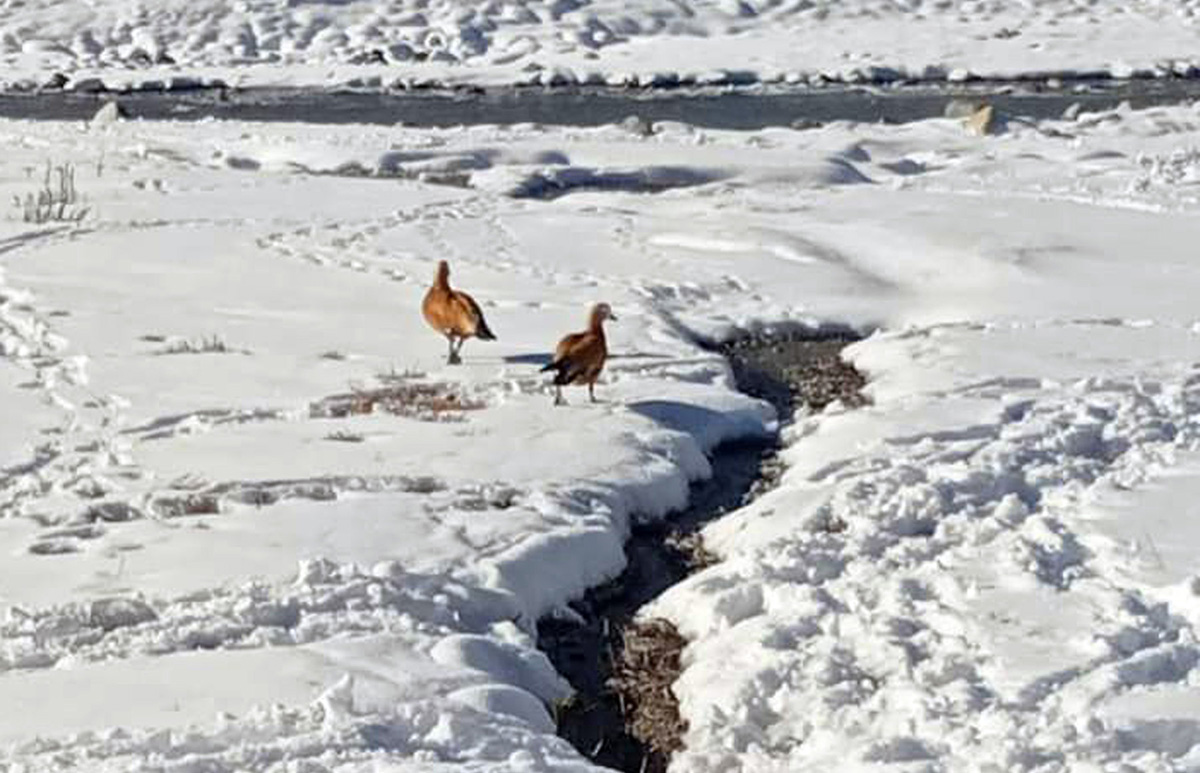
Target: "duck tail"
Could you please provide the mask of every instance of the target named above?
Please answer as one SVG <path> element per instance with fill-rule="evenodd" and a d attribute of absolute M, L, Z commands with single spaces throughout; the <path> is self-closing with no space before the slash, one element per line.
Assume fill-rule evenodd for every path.
<path fill-rule="evenodd" d="M 570 384 L 577 374 L 572 362 L 569 360 L 564 359 L 549 363 L 541 369 L 541 372 L 554 371 L 553 383 L 560 386 Z"/>
<path fill-rule="evenodd" d="M 574 374 L 571 361 L 566 359 L 562 359 L 553 361 L 541 368 L 540 372 L 554 371 L 553 383 L 558 386 L 565 385 L 570 383 Z"/>
<path fill-rule="evenodd" d="M 498 339 L 489 327 L 485 319 L 481 315 L 476 332 L 476 337 L 482 340 L 493 341 Z"/>

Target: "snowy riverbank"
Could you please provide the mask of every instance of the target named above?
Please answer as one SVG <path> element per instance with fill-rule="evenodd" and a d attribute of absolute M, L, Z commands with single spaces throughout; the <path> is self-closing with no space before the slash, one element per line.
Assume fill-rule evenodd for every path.
<path fill-rule="evenodd" d="M 271 0 L 231 2 L 163 0 L 134 5 L 112 0 L 72 3 L 32 0 L 0 10 L 0 57 L 9 89 L 47 83 L 55 72 L 68 78 L 71 88 L 210 80 L 249 86 L 426 83 L 487 85 L 593 83 L 623 84 L 860 81 L 887 79 L 959 80 L 969 77 L 1051 76 L 1087 73 L 1117 77 L 1196 74 L 1196 6 L 1189 0 L 1083 4 L 1069 0 L 946 2 L 863 0 L 736 0 L 644 3 L 627 0 L 520 0 L 480 3 L 457 0 L 419 0 L 282 3 Z"/>

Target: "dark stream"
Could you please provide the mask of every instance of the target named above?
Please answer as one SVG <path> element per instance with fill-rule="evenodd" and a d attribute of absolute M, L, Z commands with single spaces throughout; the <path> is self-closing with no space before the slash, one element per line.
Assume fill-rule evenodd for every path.
<path fill-rule="evenodd" d="M 645 89 L 584 87 L 441 91 L 198 88 L 178 90 L 143 90 L 118 93 L 53 90 L 0 93 L 0 117 L 48 120 L 87 120 L 106 102 L 116 100 L 128 117 L 158 120 L 200 120 L 206 118 L 334 124 L 352 123 L 428 127 L 486 124 L 540 123 L 550 125 L 596 126 L 614 123 L 634 114 L 647 122 L 677 121 L 708 128 L 750 130 L 772 126 L 809 125 L 837 121 L 902 123 L 944 115 L 948 103 L 956 99 L 986 100 L 1003 114 L 1034 119 L 1057 117 L 1074 104 L 1087 111 L 1108 110 L 1127 100 L 1135 108 L 1200 99 L 1200 79 L 1120 80 L 1082 79 L 1049 85 L 1040 81 L 921 85 Z"/>
<path fill-rule="evenodd" d="M 677 744 L 681 722 L 676 718 L 641 734 L 632 731 L 638 691 L 625 689 L 611 681 L 622 660 L 626 632 L 639 609 L 710 560 L 699 543 L 699 530 L 709 522 L 741 506 L 772 485 L 777 468 L 772 462 L 777 443 L 771 442 L 737 442 L 719 446 L 712 456 L 713 478 L 693 485 L 688 509 L 663 522 L 637 526 L 625 547 L 629 566 L 617 579 L 589 591 L 571 606 L 584 620 L 584 624 L 548 618 L 539 622 L 539 645 L 578 692 L 575 700 L 558 712 L 559 734 L 596 763 L 622 771 L 658 773 L 666 769 L 672 744 Z M 839 359 L 839 351 L 856 338 L 840 331 L 834 334 L 793 334 L 744 337 L 718 347 L 730 361 L 740 391 L 773 403 L 783 423 L 790 420 L 797 406 L 821 407 L 836 398 L 855 405 L 861 401 L 862 376 Z M 663 652 L 663 668 L 667 664 L 676 653 Z"/>

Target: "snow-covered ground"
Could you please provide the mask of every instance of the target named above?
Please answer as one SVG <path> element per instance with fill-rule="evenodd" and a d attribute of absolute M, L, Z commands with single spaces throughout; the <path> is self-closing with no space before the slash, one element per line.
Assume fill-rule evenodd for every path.
<path fill-rule="evenodd" d="M 841 322 L 876 333 L 848 351 L 870 378 L 871 407 L 804 417 L 788 430 L 781 487 L 708 528 L 706 544 L 724 560 L 674 588 L 646 612 L 671 618 L 690 640 L 677 693 L 690 726 L 674 771 L 975 770 L 1182 770 L 1200 767 L 1200 528 L 1200 311 L 1196 310 L 1200 110 L 1190 107 L 1092 114 L 977 138 L 949 119 L 895 127 L 836 124 L 813 131 L 714 132 L 663 123 L 650 138 L 620 127 L 574 130 L 524 126 L 447 130 L 235 124 L 1 124 L 0 201 L 36 190 L 44 162 L 73 163 L 87 215 L 79 227 L 23 224 L 14 206 L 0 230 L 0 769 L 115 771 L 589 770 L 588 762 L 553 734 L 552 708 L 571 692 L 533 645 L 533 622 L 621 569 L 630 519 L 668 516 L 720 441 L 774 430 L 770 408 L 734 392 L 726 364 L 692 340 L 759 323 Z M 617 311 L 601 404 L 554 409 L 538 368 L 561 334 L 582 327 L 588 305 L 603 299 Z M 444 365 L 444 342 L 425 327 L 417 308 L 437 260 L 446 258 L 456 283 L 479 298 L 500 341 L 466 343 L 463 366 Z M 333 395 L 444 383 L 473 410 L 335 415 Z"/>
<path fill-rule="evenodd" d="M 497 85 L 548 83 L 668 84 L 683 79 L 704 83 L 915 78 L 941 80 L 967 77 L 1096 73 L 1120 77 L 1194 73 L 1199 65 L 1196 0 L 772 0 L 293 0 L 155 0 L 133 3 L 122 0 L 13 0 L 0 6 L 0 76 L 10 86 L 44 83 L 52 71 L 65 74 L 81 85 L 99 78 L 112 87 L 149 82 L 182 83 L 197 78 L 247 85 L 335 85 L 352 81 L 375 86 L 415 82 Z"/>

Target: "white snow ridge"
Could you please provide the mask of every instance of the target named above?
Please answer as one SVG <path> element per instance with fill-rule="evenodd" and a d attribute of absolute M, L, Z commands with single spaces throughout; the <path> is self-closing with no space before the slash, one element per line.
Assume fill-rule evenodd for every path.
<path fill-rule="evenodd" d="M 581 128 L 483 125 L 450 129 L 201 121 L 0 122 L 0 201 L 12 202 L 0 232 L 0 770 L 309 773 L 601 770 L 554 731 L 574 691 L 537 646 L 537 621 L 577 619 L 572 601 L 623 572 L 630 532 L 679 512 L 723 442 L 781 436 L 779 485 L 703 529 L 704 547 L 718 559 L 665 592 L 639 614 L 668 620 L 688 640 L 674 694 L 686 727 L 671 773 L 851 771 L 1200 771 L 1200 352 L 1197 167 L 1200 112 L 1189 104 L 1009 123 L 996 135 L 974 136 L 957 120 L 733 132 L 672 123 Z M 116 72 L 132 61 L 235 69 L 276 61 L 332 68 L 362 50 L 501 78 L 545 54 L 612 64 L 644 45 L 669 57 L 686 37 L 708 55 L 736 41 L 740 52 L 823 18 L 832 29 L 878 31 L 899 17 L 935 38 L 945 29 L 1015 29 L 980 46 L 1026 45 L 1042 27 L 1087 25 L 1112 43 L 1108 5 L 1068 3 L 462 3 L 8 4 L 0 49 L 12 66 L 55 60 Z M 815 329 L 828 324 L 867 334 L 843 353 L 867 378 L 868 405 L 803 411 L 784 427 L 770 405 L 738 392 L 726 359 L 701 344 L 745 331 Z M 615 311 L 596 404 L 576 389 L 558 409 L 540 366 L 601 300 Z M 439 260 L 478 301 L 498 341 L 467 340 L 457 366 L 419 311 Z M 1126 3 L 1129 47 L 1173 24 L 1163 46 L 1190 32 L 1191 3 Z M 21 203 L 49 188 L 82 217 L 35 216 Z M 72 169 L 76 196 L 54 181 Z"/>

